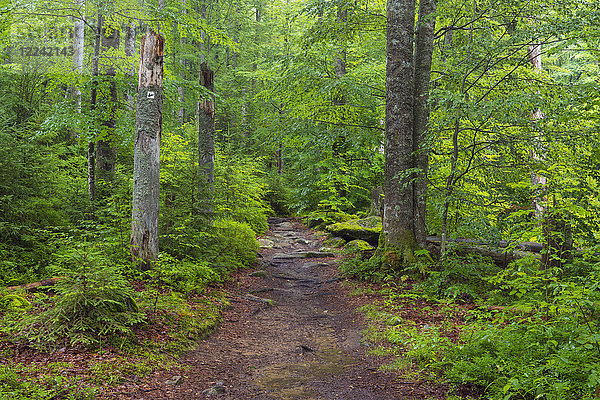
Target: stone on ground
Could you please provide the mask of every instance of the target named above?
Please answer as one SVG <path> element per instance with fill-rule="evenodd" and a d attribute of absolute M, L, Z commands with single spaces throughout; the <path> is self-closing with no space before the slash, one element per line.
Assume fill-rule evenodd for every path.
<path fill-rule="evenodd" d="M 260 238 L 262 239 L 258 239 L 259 246 L 262 248 L 273 248 L 275 244 L 274 241 L 268 239 Z"/>
<path fill-rule="evenodd" d="M 363 240 L 376 246 L 382 229 L 382 222 L 381 217 L 373 216 L 362 219 L 357 219 L 338 223 L 327 226 L 327 231 L 334 235 L 350 241 L 357 239 Z"/>
<path fill-rule="evenodd" d="M 338 237 L 332 237 L 334 238 L 327 239 L 323 244 L 324 247 L 335 248 L 341 248 L 346 244 L 346 240 L 342 238 Z"/>
<path fill-rule="evenodd" d="M 349 252 L 356 253 L 361 253 L 367 251 L 371 251 L 376 249 L 367 242 L 363 240 L 356 239 L 347 243 L 344 247 L 344 250 Z"/>

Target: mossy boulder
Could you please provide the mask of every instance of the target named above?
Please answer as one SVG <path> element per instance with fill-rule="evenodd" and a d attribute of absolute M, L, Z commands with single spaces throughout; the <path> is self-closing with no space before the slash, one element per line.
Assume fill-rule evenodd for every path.
<path fill-rule="evenodd" d="M 341 248 L 346 244 L 346 240 L 342 238 L 338 237 L 333 237 L 331 238 L 326 240 L 323 244 L 323 246 L 331 248 Z"/>
<path fill-rule="evenodd" d="M 322 229 L 331 224 L 339 222 L 345 222 L 357 218 L 357 215 L 348 214 L 340 212 L 316 212 L 311 214 L 307 218 L 307 224 L 309 228 L 316 229 Z"/>
<path fill-rule="evenodd" d="M 358 239 L 365 241 L 373 245 L 377 245 L 380 234 L 382 230 L 382 221 L 380 217 L 376 216 L 373 216 L 362 219 L 356 219 L 333 224 L 326 227 L 326 230 L 335 236 L 338 236 L 346 240 L 350 241 Z"/>
<path fill-rule="evenodd" d="M 363 240 L 357 239 L 347 243 L 344 247 L 344 250 L 348 252 L 355 253 L 361 253 L 369 251 L 373 251 L 376 249 L 372 245 L 365 241 Z"/>

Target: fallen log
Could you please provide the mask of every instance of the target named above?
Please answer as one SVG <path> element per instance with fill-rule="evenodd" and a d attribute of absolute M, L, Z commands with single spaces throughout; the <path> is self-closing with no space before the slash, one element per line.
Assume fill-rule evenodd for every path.
<path fill-rule="evenodd" d="M 55 284 L 60 280 L 63 278 L 61 277 L 53 277 L 55 278 L 50 278 L 35 282 L 21 285 L 7 287 L 4 289 L 9 290 L 31 290 L 47 286 L 51 286 Z"/>
<path fill-rule="evenodd" d="M 531 315 L 536 311 L 532 308 L 525 308 L 517 306 L 499 306 L 477 305 L 471 305 L 466 308 L 473 309 L 478 309 L 486 311 L 507 312 L 514 313 L 512 314 Z"/>
<path fill-rule="evenodd" d="M 492 259 L 497 266 L 504 267 L 516 260 L 526 257 L 533 257 L 541 261 L 542 256 L 538 253 L 541 251 L 541 244 L 530 242 L 521 243 L 517 246 L 508 246 L 508 242 L 504 241 L 495 246 L 488 245 L 474 239 L 452 239 L 448 242 L 459 244 L 456 253 L 463 256 L 472 253 L 478 254 Z M 440 255 L 441 238 L 437 237 L 427 237 L 427 243 L 430 251 L 438 256 Z"/>
<path fill-rule="evenodd" d="M 517 243 L 504 240 L 499 241 L 495 243 L 490 243 L 475 239 L 457 238 L 459 239 L 447 239 L 448 242 L 460 244 L 480 246 L 482 245 L 504 249 L 508 248 L 525 252 L 541 253 L 544 244 L 535 242 L 521 242 Z M 428 236 L 426 242 L 439 245 L 441 244 L 441 237 L 435 236 Z"/>

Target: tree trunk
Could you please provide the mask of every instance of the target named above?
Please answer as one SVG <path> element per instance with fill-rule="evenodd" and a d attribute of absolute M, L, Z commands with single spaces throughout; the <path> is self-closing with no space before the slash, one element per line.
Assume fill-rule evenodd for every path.
<path fill-rule="evenodd" d="M 338 159 L 338 174 L 344 175 L 343 165 L 344 163 L 343 155 L 347 146 L 347 139 L 345 131 L 338 132 L 332 144 L 332 156 Z M 342 79 L 347 73 L 347 53 L 345 43 L 338 47 L 338 53 L 334 59 L 334 72 L 337 79 Z M 345 113 L 344 108 L 347 104 L 345 93 L 341 90 L 334 94 L 333 105 L 342 109 L 338 113 L 342 116 L 340 122 L 343 123 L 345 118 Z M 347 26 L 348 16 L 347 5 L 339 5 L 337 12 L 337 23 L 342 26 Z M 338 179 L 334 185 L 336 191 L 341 198 L 347 197 L 347 193 L 346 189 Z"/>
<path fill-rule="evenodd" d="M 429 117 L 429 108 L 428 104 L 433 50 L 434 45 L 436 0 L 419 0 L 419 21 L 417 25 L 416 40 L 414 60 L 414 80 L 415 84 L 414 91 L 415 100 L 413 118 L 414 116 L 413 148 L 417 173 L 414 190 L 415 223 L 414 227 L 417 244 L 425 248 L 427 235 L 426 224 L 427 178 L 429 159 L 429 153 L 426 147 L 426 141 Z"/>
<path fill-rule="evenodd" d="M 544 213 L 543 199 L 544 195 L 544 190 L 547 184 L 547 179 L 543 176 L 532 170 L 531 175 L 531 183 L 534 189 L 534 193 L 533 204 L 535 216 L 538 221 L 542 220 Z M 528 47 L 528 59 L 533 69 L 537 73 L 542 73 L 542 61 L 541 44 L 530 44 Z M 544 150 L 538 140 L 534 139 L 531 151 L 531 156 L 534 161 L 538 162 L 542 159 Z M 540 109 L 531 110 L 531 117 L 534 122 L 542 119 L 543 115 Z"/>
<path fill-rule="evenodd" d="M 542 263 L 545 268 L 560 268 L 564 263 L 573 260 L 573 243 L 571 223 L 561 210 L 556 210 L 556 203 L 552 208 L 546 209 L 544 213 L 543 230 L 543 238 Z"/>
<path fill-rule="evenodd" d="M 460 127 L 459 115 L 457 118 L 453 132 L 452 143 L 451 170 L 446 182 L 443 210 L 441 232 L 441 257 L 445 257 L 447 246 L 448 216 L 451 198 L 454 192 L 456 181 L 457 169 L 459 152 L 458 143 Z"/>
<path fill-rule="evenodd" d="M 95 35 L 94 50 L 92 61 L 92 83 L 90 103 L 90 110 L 95 113 L 97 106 L 97 94 L 99 70 L 99 59 L 101 39 L 101 33 L 104 19 L 101 13 L 97 17 L 97 22 Z M 92 205 L 92 213 L 95 213 L 96 191 L 96 164 L 95 141 L 94 137 L 89 138 L 87 159 L 88 165 L 88 193 L 90 201 Z"/>
<path fill-rule="evenodd" d="M 135 21 L 132 19 L 126 27 L 125 36 L 125 54 L 128 58 L 133 57 L 135 53 L 136 33 L 136 28 Z M 134 97 L 132 91 L 128 89 L 125 93 L 124 98 L 131 110 L 134 106 Z M 126 71 L 126 75 L 132 79 L 135 75 L 135 66 L 133 61 L 130 66 Z"/>
<path fill-rule="evenodd" d="M 200 177 L 201 177 L 199 190 L 200 196 L 200 212 L 211 218 L 213 211 L 214 164 L 215 152 L 215 110 L 214 95 L 210 94 L 198 102 L 198 148 Z M 201 86 L 205 87 L 210 93 L 214 92 L 214 73 L 208 66 L 206 62 L 203 62 L 200 67 L 199 81 Z"/>
<path fill-rule="evenodd" d="M 85 6 L 85 0 L 75 0 L 75 5 L 81 13 L 81 18 L 73 17 L 73 23 L 74 27 L 73 36 L 73 67 L 76 72 L 82 73 L 83 69 L 84 45 L 85 24 L 83 19 L 85 14 L 83 10 Z M 75 98 L 77 111 L 81 113 L 81 92 L 79 87 L 75 86 L 73 92 Z"/>
<path fill-rule="evenodd" d="M 149 268 L 158 256 L 159 185 L 160 157 L 160 146 L 162 127 L 163 79 L 163 60 L 164 38 L 150 30 L 146 35 L 142 37 L 139 70 L 139 77 L 135 132 L 134 151 L 133 207 L 132 218 L 131 254 L 134 261 L 138 262 L 143 268 Z"/>
<path fill-rule="evenodd" d="M 368 214 L 370 216 L 377 216 L 382 217 L 383 211 L 384 196 L 383 192 L 383 188 L 380 186 L 376 186 L 371 189 L 371 205 Z"/>
<path fill-rule="evenodd" d="M 97 141 L 96 148 L 96 178 L 99 185 L 96 190 L 99 198 L 103 199 L 109 197 L 112 191 L 112 184 L 114 180 L 116 157 L 116 151 L 113 138 L 116 121 L 117 97 L 116 78 L 116 70 L 114 65 L 115 59 L 112 57 L 104 57 L 100 65 L 103 71 L 103 74 L 110 83 L 108 96 L 105 96 L 108 100 L 103 111 L 100 136 Z M 111 26 L 107 26 L 102 31 L 102 52 L 114 51 L 119 48 L 120 35 L 118 30 Z"/>
<path fill-rule="evenodd" d="M 413 160 L 414 139 L 413 134 L 413 101 L 414 97 L 413 74 L 413 48 L 415 0 L 387 0 L 387 54 L 386 77 L 386 118 L 385 141 L 385 192 L 382 240 L 384 247 L 385 262 L 397 266 L 414 260 L 413 252 L 416 247 L 414 219 L 414 193 L 411 181 L 413 177 L 410 172 L 414 165 Z"/>

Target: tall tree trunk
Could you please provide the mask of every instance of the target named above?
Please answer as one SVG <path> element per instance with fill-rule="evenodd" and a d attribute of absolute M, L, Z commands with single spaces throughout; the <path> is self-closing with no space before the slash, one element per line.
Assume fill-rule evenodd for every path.
<path fill-rule="evenodd" d="M 114 180 L 116 157 L 116 150 L 113 136 L 116 123 L 117 97 L 115 58 L 111 56 L 102 57 L 101 67 L 106 80 L 109 82 L 109 91 L 108 96 L 103 96 L 108 99 L 103 111 L 101 132 L 96 144 L 96 175 L 98 186 L 96 190 L 99 197 L 103 199 L 109 197 L 112 192 L 112 184 Z M 115 51 L 119 49 L 120 35 L 119 30 L 112 26 L 108 26 L 103 29 L 102 34 L 102 52 Z"/>
<path fill-rule="evenodd" d="M 199 210 L 208 220 L 212 219 L 214 212 L 213 204 L 215 144 L 215 107 L 214 88 L 214 71 L 210 69 L 205 52 L 208 56 L 210 52 L 210 38 L 203 30 L 200 35 L 203 41 L 201 44 L 201 61 L 199 73 L 199 84 L 211 93 L 198 101 L 198 147 L 200 179 L 199 186 Z M 207 8 L 206 1 L 202 1 L 201 15 L 204 20 L 210 23 L 207 13 Z"/>
<path fill-rule="evenodd" d="M 85 25 L 83 18 L 85 17 L 85 0 L 75 0 L 76 9 L 80 12 L 80 17 L 73 17 L 73 23 L 74 27 L 73 34 L 73 66 L 75 71 L 79 73 L 83 72 L 84 43 Z M 81 112 L 81 90 L 76 85 L 73 92 L 75 98 L 77 111 Z"/>
<path fill-rule="evenodd" d="M 90 107 L 92 114 L 95 113 L 97 106 L 97 94 L 99 70 L 99 60 L 102 28 L 104 19 L 102 14 L 98 14 L 96 28 L 94 46 L 94 51 L 92 61 L 92 83 L 90 103 Z M 88 193 L 92 207 L 92 212 L 95 212 L 96 192 L 96 163 L 95 142 L 95 138 L 89 138 L 87 158 L 88 166 Z"/>
<path fill-rule="evenodd" d="M 452 143 L 451 170 L 446 182 L 443 210 L 441 232 L 441 245 L 440 254 L 442 258 L 446 255 L 447 246 L 448 216 L 451 198 L 454 192 L 456 181 L 459 151 L 458 145 L 458 141 L 460 129 L 460 121 L 458 115 L 453 131 Z"/>
<path fill-rule="evenodd" d="M 135 52 L 136 34 L 136 23 L 132 19 L 126 27 L 125 34 L 125 41 L 124 45 L 125 53 L 126 57 L 130 58 L 134 56 Z M 134 97 L 132 92 L 128 89 L 125 93 L 124 97 L 129 107 L 134 108 Z M 130 66 L 126 71 L 126 75 L 132 79 L 135 75 L 135 66 L 133 61 Z"/>
<path fill-rule="evenodd" d="M 334 71 L 337 79 L 341 79 L 347 74 L 347 53 L 345 43 L 338 48 L 338 53 L 334 59 Z M 332 156 L 338 158 L 338 162 L 343 163 L 344 161 L 341 156 L 345 152 L 346 142 L 346 133 L 342 131 L 336 134 L 332 147 Z M 347 25 L 348 15 L 346 5 L 338 6 L 337 15 L 337 24 L 345 27 Z M 346 104 L 346 95 L 342 92 L 337 92 L 333 101 L 334 105 L 341 108 L 342 122 L 343 124 L 344 115 L 345 113 L 343 109 Z M 335 185 L 335 189 L 340 197 L 345 197 L 347 193 L 344 187 L 338 182 Z M 344 175 L 341 164 L 338 173 Z"/>
<path fill-rule="evenodd" d="M 541 221 L 544 213 L 543 198 L 544 189 L 547 184 L 547 179 L 543 176 L 532 170 L 531 175 L 531 183 L 535 193 L 533 200 L 533 204 L 535 216 L 538 221 Z M 528 58 L 532 67 L 536 73 L 542 73 L 542 61 L 541 44 L 530 44 L 528 47 Z M 531 156 L 534 161 L 540 161 L 543 156 L 543 149 L 538 139 L 533 141 L 534 146 L 531 150 Z M 542 119 L 543 115 L 540 109 L 531 110 L 531 117 L 534 122 Z"/>
<path fill-rule="evenodd" d="M 429 160 L 429 153 L 426 147 L 426 141 L 429 117 L 429 108 L 428 103 L 435 30 L 435 22 L 436 0 L 419 0 L 419 20 L 417 26 L 414 62 L 414 96 L 415 100 L 413 116 L 414 120 L 413 141 L 413 148 L 415 159 L 415 167 L 419 170 L 415 183 L 414 192 L 415 220 L 414 225 L 416 241 L 419 246 L 426 247 L 426 225 L 427 179 Z"/>
<path fill-rule="evenodd" d="M 198 146 L 200 177 L 200 212 L 211 218 L 213 213 L 214 162 L 215 154 L 215 109 L 214 96 L 210 94 L 198 102 Z M 201 86 L 205 87 L 210 93 L 214 92 L 214 73 L 208 66 L 206 62 L 203 62 L 200 67 L 199 81 Z"/>
<path fill-rule="evenodd" d="M 139 70 L 139 77 L 135 132 L 134 153 L 133 205 L 132 218 L 131 255 L 144 268 L 149 268 L 158 256 L 158 243 L 160 147 L 162 128 L 163 74 L 164 39 L 158 34 L 151 31 L 142 37 Z"/>
<path fill-rule="evenodd" d="M 414 141 L 413 128 L 414 117 L 413 113 L 414 97 L 413 72 L 413 43 L 415 11 L 415 0 L 387 0 L 387 50 L 386 81 L 386 118 L 385 141 L 385 197 L 382 239 L 386 256 L 390 258 L 387 262 L 396 266 L 406 262 L 413 262 L 413 251 L 416 247 L 414 219 L 414 197 L 411 171 L 414 165 L 413 158 Z"/>

